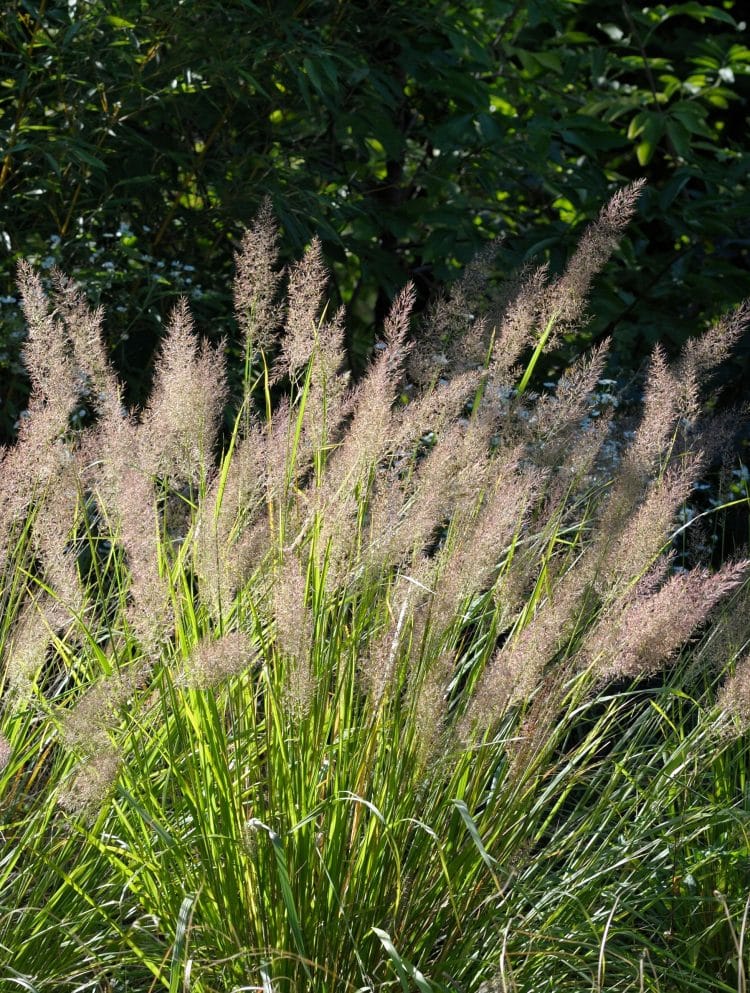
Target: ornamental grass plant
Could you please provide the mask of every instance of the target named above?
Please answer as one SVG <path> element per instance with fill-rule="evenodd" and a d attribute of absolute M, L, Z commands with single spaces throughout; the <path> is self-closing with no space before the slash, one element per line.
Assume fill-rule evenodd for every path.
<path fill-rule="evenodd" d="M 581 356 L 543 393 L 532 392 L 539 357 L 582 321 L 587 291 L 635 209 L 639 184 L 616 193 L 559 277 L 531 268 L 494 290 L 485 256 L 411 330 L 413 295 L 409 286 L 396 298 L 369 368 L 356 384 L 347 375 L 343 315 L 325 309 L 326 272 L 316 242 L 287 274 L 277 271 L 278 232 L 267 209 L 246 233 L 237 257 L 235 307 L 245 358 L 236 417 L 222 419 L 229 394 L 223 350 L 199 342 L 186 303 L 171 313 L 146 409 L 129 412 L 101 340 L 102 314 L 60 273 L 48 292 L 29 265 L 18 270 L 29 341 L 24 355 L 34 391 L 18 436 L 0 464 L 0 839 L 0 989 L 38 991 L 404 991 L 474 993 L 501 991 L 746 990 L 745 942 L 750 894 L 747 735 L 750 713 L 748 560 L 729 557 L 713 570 L 701 557 L 700 522 L 686 529 L 679 517 L 707 466 L 731 452 L 733 417 L 705 413 L 712 375 L 750 320 L 746 304 L 689 343 L 674 363 L 657 347 L 645 376 L 641 411 L 625 425 L 601 398 L 607 346 Z"/>

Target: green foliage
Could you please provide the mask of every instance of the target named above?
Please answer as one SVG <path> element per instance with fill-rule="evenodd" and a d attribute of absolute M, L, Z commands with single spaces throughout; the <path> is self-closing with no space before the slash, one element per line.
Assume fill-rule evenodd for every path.
<path fill-rule="evenodd" d="M 0 190 L 3 403 L 1 432 L 8 435 L 26 400 L 17 358 L 22 325 L 12 305 L 14 262 L 20 257 L 61 264 L 110 308 L 109 344 L 136 400 L 144 397 L 159 320 L 175 292 L 188 292 L 203 325 L 213 336 L 232 332 L 225 289 L 241 220 L 254 215 L 261 200 L 269 195 L 295 252 L 318 233 L 333 272 L 331 296 L 349 305 L 349 354 L 360 371 L 372 344 L 372 329 L 398 288 L 412 277 L 422 297 L 442 286 L 488 237 L 511 233 L 500 264 L 508 269 L 527 258 L 549 256 L 554 269 L 562 267 L 578 224 L 592 219 L 614 184 L 645 174 L 651 181 L 641 218 L 621 247 L 625 266 L 597 289 L 589 337 L 616 330 L 618 360 L 625 364 L 665 337 L 678 344 L 698 325 L 744 295 L 747 263 L 748 165 L 744 127 L 748 96 L 748 55 L 732 4 L 691 3 L 643 8 L 606 1 L 514 4 L 509 0 L 374 4 L 365 0 L 262 4 L 236 0 L 187 4 L 135 1 L 7 3 L 0 24 Z"/>
<path fill-rule="evenodd" d="M 1 454 L 0 511 L 0 989 L 73 993 L 355 991 L 442 993 L 629 991 L 730 993 L 743 987 L 750 865 L 747 770 L 750 717 L 750 561 L 675 568 L 676 518 L 701 469 L 693 448 L 722 445 L 722 422 L 704 419 L 699 389 L 750 319 L 747 306 L 684 349 L 675 367 L 655 352 L 635 432 L 608 425 L 601 393 L 602 349 L 580 361 L 543 397 L 522 389 L 545 343 L 580 316 L 583 292 L 636 205 L 637 186 L 615 195 L 561 280 L 532 279 L 509 293 L 494 328 L 465 318 L 461 347 L 439 338 L 465 312 L 475 271 L 432 313 L 421 349 L 406 342 L 412 293 L 399 294 L 386 323 L 385 339 L 356 391 L 349 390 L 340 317 L 327 319 L 320 254 L 314 245 L 290 274 L 284 334 L 277 325 L 276 232 L 265 212 L 244 239 L 234 291 L 243 338 L 243 406 L 217 462 L 214 451 L 225 386 L 222 355 L 198 344 L 186 305 L 173 310 L 146 409 L 129 417 L 100 337 L 99 318 L 59 273 L 51 302 L 30 266 L 20 267 L 32 395 L 17 445 Z M 399 403 L 406 365 L 427 374 Z M 526 345 L 533 352 L 514 389 L 517 355 Z M 82 426 L 74 417 L 83 396 L 92 419 Z"/>

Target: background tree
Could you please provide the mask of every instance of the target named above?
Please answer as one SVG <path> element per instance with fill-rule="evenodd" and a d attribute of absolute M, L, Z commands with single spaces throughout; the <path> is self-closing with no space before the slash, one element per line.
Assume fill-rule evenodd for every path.
<path fill-rule="evenodd" d="M 23 329 L 14 289 L 16 259 L 28 257 L 47 269 L 58 262 L 108 307 L 109 344 L 136 400 L 148 384 L 150 360 L 170 298 L 188 292 L 206 332 L 234 335 L 223 319 L 234 245 L 265 197 L 270 197 L 292 255 L 317 233 L 332 271 L 331 295 L 350 306 L 349 352 L 360 369 L 386 303 L 409 277 L 416 281 L 422 300 L 446 283 L 487 239 L 506 234 L 497 261 L 498 276 L 533 257 L 561 267 L 580 231 L 615 186 L 645 174 L 650 186 L 616 264 L 594 291 L 589 339 L 614 331 L 618 361 L 637 359 L 657 338 L 673 345 L 748 292 L 747 259 L 749 228 L 747 128 L 750 55 L 734 5 L 694 2 L 646 7 L 606 0 L 515 3 L 505 0 L 377 4 L 366 0 L 176 4 L 160 0 L 84 0 L 66 4 L 21 2 L 7 6 L 0 22 L 0 165 L 1 433 L 8 434 L 25 404 L 26 387 L 18 356 Z"/>

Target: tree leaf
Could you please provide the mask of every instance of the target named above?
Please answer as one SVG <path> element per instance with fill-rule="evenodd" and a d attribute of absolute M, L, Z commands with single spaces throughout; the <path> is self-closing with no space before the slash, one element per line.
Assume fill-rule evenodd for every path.
<path fill-rule="evenodd" d="M 663 117 L 660 113 L 652 112 L 648 112 L 648 118 L 641 133 L 641 139 L 636 148 L 636 154 L 639 165 L 643 166 L 649 163 L 653 157 L 659 142 L 663 135 L 665 123 Z"/>

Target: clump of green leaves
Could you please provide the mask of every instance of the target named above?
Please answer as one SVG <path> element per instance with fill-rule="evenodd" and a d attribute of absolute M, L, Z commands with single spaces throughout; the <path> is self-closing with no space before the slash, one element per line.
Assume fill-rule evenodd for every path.
<path fill-rule="evenodd" d="M 719 713 L 710 651 L 725 664 L 744 655 L 747 626 L 723 624 L 718 608 L 731 595 L 745 601 L 746 560 L 675 572 L 670 551 L 676 516 L 701 471 L 700 451 L 726 443 L 723 422 L 702 415 L 701 387 L 748 322 L 745 306 L 686 348 L 676 366 L 654 353 L 641 418 L 631 437 L 620 440 L 595 399 L 605 360 L 604 348 L 580 358 L 543 397 L 528 388 L 539 353 L 578 322 L 591 280 L 604 265 L 636 207 L 638 184 L 615 193 L 559 278 L 542 269 L 522 274 L 495 304 L 486 298 L 480 265 L 429 312 L 416 346 L 411 341 L 412 288 L 396 297 L 366 375 L 353 386 L 346 367 L 343 313 L 325 310 L 326 274 L 317 242 L 287 274 L 285 301 L 278 296 L 277 231 L 267 210 L 243 239 L 233 296 L 244 343 L 241 409 L 227 438 L 218 441 L 227 375 L 221 352 L 199 342 L 185 301 L 171 314 L 146 407 L 128 412 L 102 343 L 101 318 L 72 283 L 57 274 L 51 302 L 30 266 L 20 267 L 32 395 L 17 445 L 3 453 L 0 784 L 7 857 L 0 867 L 0 942 L 9 957 L 2 979 L 36 989 L 331 990 L 581 990 L 649 981 L 654 989 L 730 989 L 741 963 L 728 949 L 746 876 L 737 869 L 742 828 L 710 801 L 723 790 L 734 797 L 741 750 L 735 731 L 746 719 L 746 661 L 725 681 Z M 680 663 L 680 649 L 704 625 L 709 635 Z M 88 427 L 72 416 L 84 402 Z"/>

